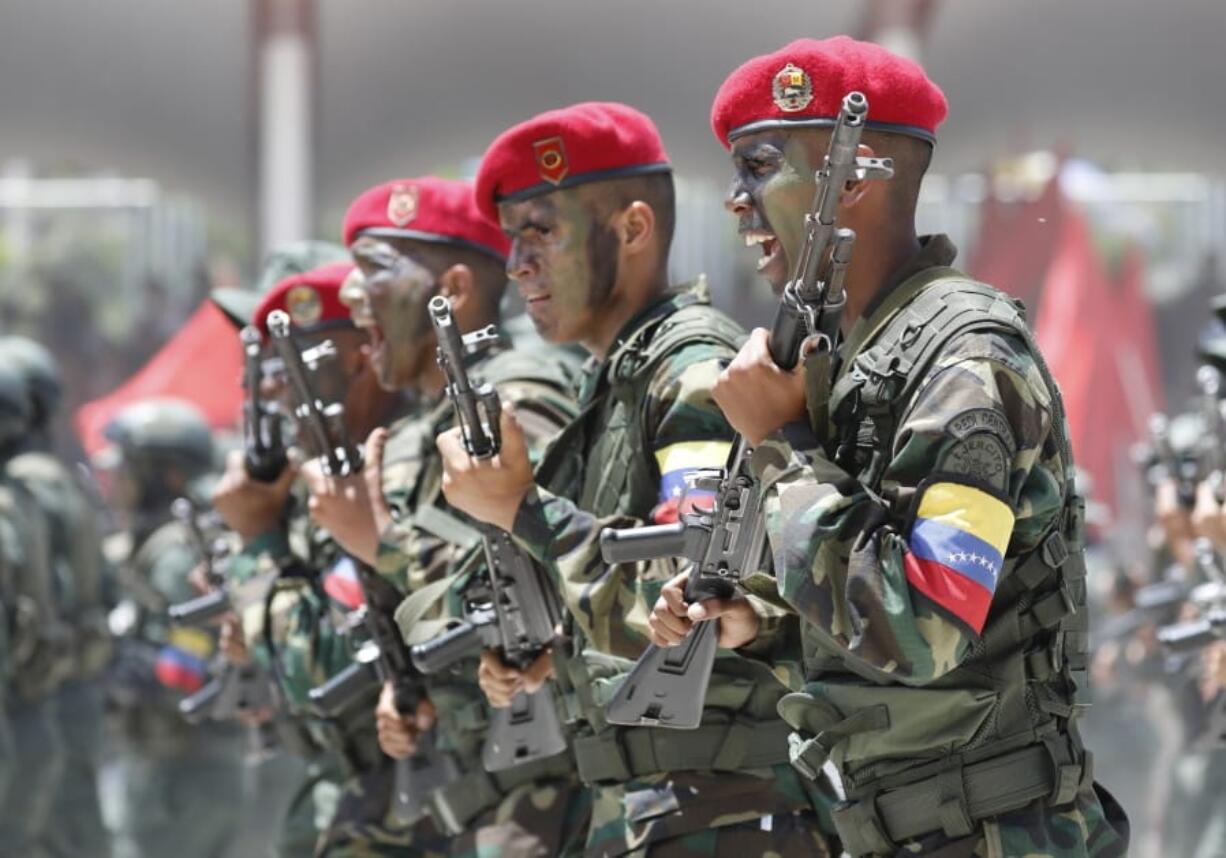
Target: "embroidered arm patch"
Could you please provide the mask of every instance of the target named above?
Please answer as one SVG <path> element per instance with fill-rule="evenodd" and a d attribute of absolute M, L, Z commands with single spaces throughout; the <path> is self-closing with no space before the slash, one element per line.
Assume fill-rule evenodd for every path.
<path fill-rule="evenodd" d="M 711 508 L 714 496 L 712 492 L 692 489 L 687 490 L 686 476 L 693 471 L 702 468 L 717 468 L 725 465 L 731 449 L 731 443 L 724 441 L 694 441 L 677 443 L 656 451 L 655 456 L 661 477 L 658 503 L 652 513 L 652 522 L 658 524 L 677 522 L 681 514 L 691 511 L 695 508 Z"/>
<path fill-rule="evenodd" d="M 1007 503 L 985 490 L 968 484 L 945 480 L 925 486 L 919 498 L 909 540 L 909 550 L 904 557 L 905 574 L 911 586 L 968 626 L 977 634 L 983 631 L 1016 517 Z"/>

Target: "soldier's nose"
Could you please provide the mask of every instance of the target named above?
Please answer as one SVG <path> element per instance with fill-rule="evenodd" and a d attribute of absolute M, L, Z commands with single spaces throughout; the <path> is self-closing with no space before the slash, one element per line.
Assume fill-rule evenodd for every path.
<path fill-rule="evenodd" d="M 725 200 L 725 206 L 728 211 L 736 215 L 740 216 L 748 212 L 752 209 L 752 199 L 748 193 L 744 190 L 734 186 L 730 191 Z"/>

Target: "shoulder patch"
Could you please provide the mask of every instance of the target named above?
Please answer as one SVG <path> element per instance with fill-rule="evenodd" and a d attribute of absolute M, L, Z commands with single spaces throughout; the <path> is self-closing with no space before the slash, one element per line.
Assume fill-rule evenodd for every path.
<path fill-rule="evenodd" d="M 946 430 L 956 438 L 963 439 L 977 432 L 991 432 L 1011 446 L 1014 442 L 1012 429 L 1004 415 L 991 408 L 971 408 L 956 415 L 947 423 Z"/>
<path fill-rule="evenodd" d="M 1003 492 L 1007 491 L 1009 475 L 1011 471 L 1012 457 L 1004 442 L 993 432 L 982 431 L 974 433 L 954 443 L 944 455 L 938 465 L 939 472 L 967 477 Z"/>

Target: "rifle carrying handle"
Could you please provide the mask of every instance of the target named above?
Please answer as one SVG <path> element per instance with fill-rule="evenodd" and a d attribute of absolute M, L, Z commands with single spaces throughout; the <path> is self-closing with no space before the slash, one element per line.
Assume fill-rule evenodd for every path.
<path fill-rule="evenodd" d="M 335 717 L 360 697 L 379 686 L 379 679 L 371 662 L 355 661 L 323 684 L 308 691 L 308 699 L 313 706 L 328 717 Z"/>
<path fill-rule="evenodd" d="M 427 642 L 413 646 L 410 650 L 411 659 L 415 667 L 424 674 L 435 673 L 466 657 L 479 653 L 483 646 L 480 630 L 473 623 L 464 622 Z"/>
<path fill-rule="evenodd" d="M 647 526 L 625 529 L 605 528 L 600 535 L 601 554 L 605 562 L 611 564 L 651 560 L 659 558 L 683 556 L 686 542 L 686 525 L 682 522 Z"/>
<path fill-rule="evenodd" d="M 169 619 L 175 624 L 196 627 L 206 625 L 228 612 L 231 608 L 228 594 L 225 589 L 218 589 L 193 599 L 173 605 L 168 608 Z"/>

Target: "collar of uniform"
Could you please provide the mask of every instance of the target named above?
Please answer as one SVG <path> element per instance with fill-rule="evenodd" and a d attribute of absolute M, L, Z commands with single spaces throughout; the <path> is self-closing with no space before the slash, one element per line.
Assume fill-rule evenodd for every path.
<path fill-rule="evenodd" d="M 709 304 L 709 291 L 704 277 L 700 276 L 697 280 L 670 289 L 636 313 L 623 327 L 615 339 L 605 359 L 595 374 L 597 383 L 612 379 L 620 370 L 622 365 L 649 342 L 656 323 L 684 307 L 694 304 Z"/>
<path fill-rule="evenodd" d="M 865 308 L 859 319 L 855 322 L 845 341 L 847 343 L 857 343 L 862 340 L 874 319 L 885 303 L 888 297 L 896 292 L 897 288 L 917 273 L 934 267 L 951 265 L 957 254 L 957 248 L 946 234 L 933 234 L 919 237 L 920 249 L 894 273 L 885 286 L 879 290 Z M 845 347 L 842 354 L 853 353 Z"/>

